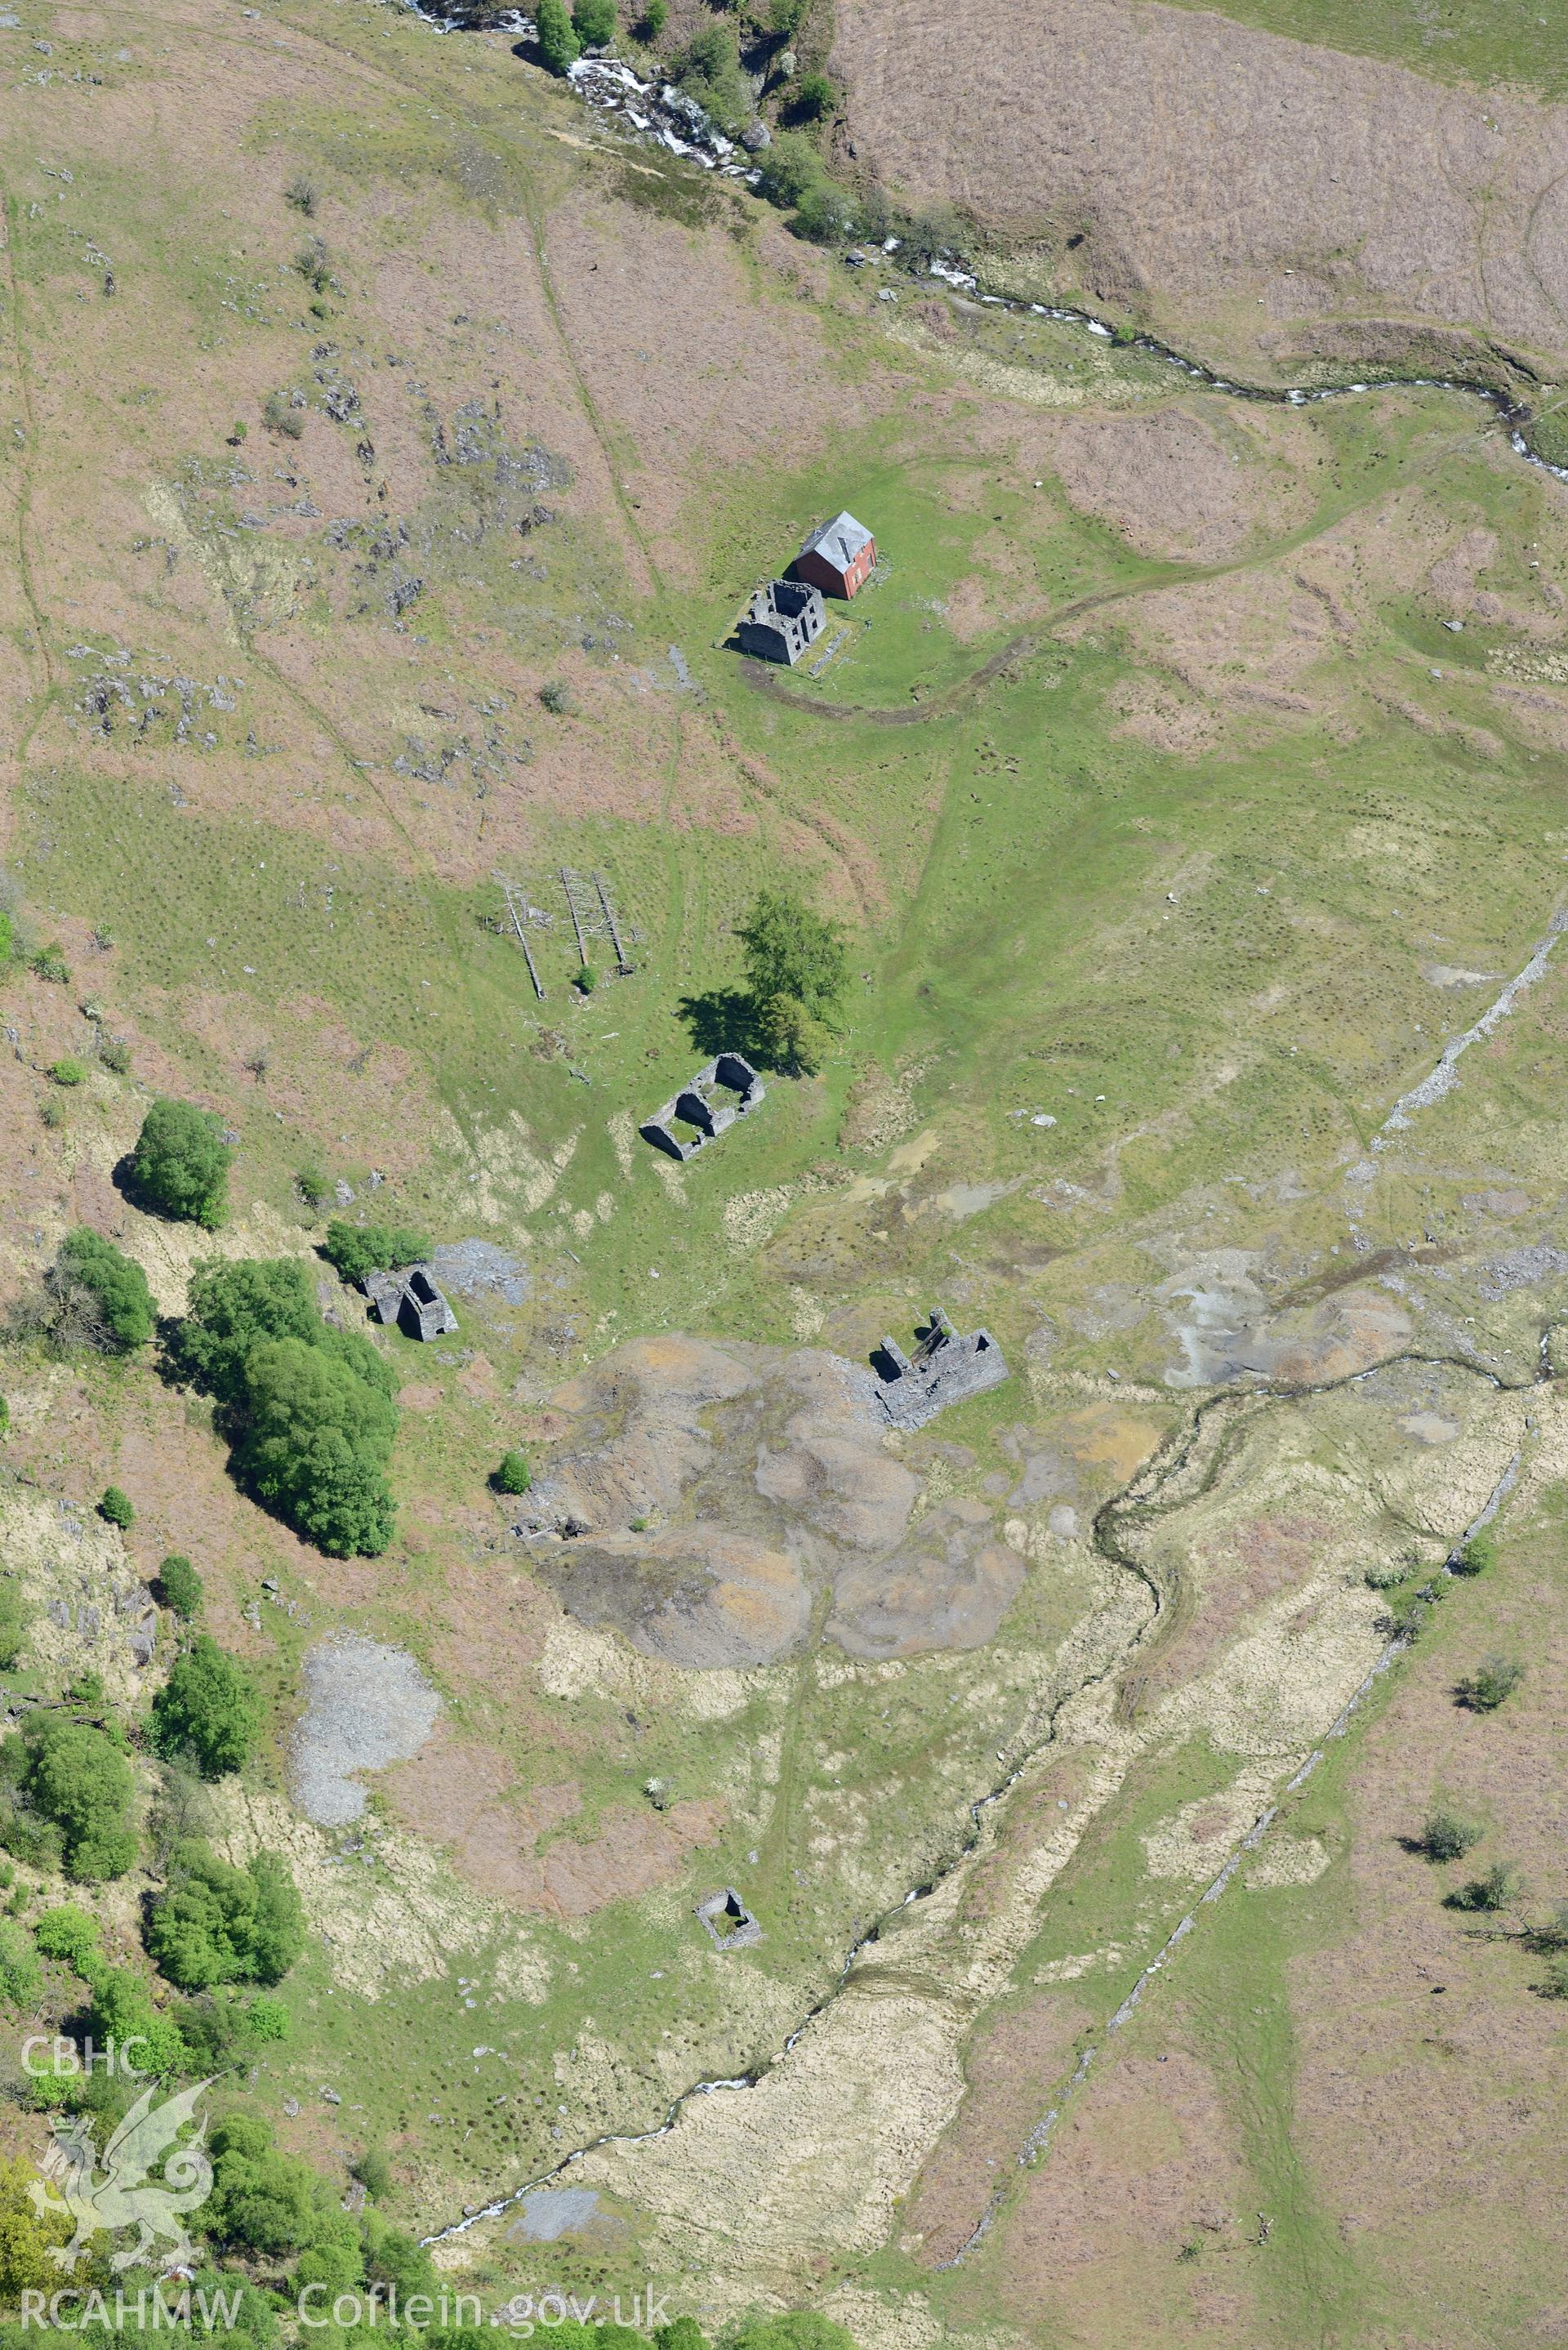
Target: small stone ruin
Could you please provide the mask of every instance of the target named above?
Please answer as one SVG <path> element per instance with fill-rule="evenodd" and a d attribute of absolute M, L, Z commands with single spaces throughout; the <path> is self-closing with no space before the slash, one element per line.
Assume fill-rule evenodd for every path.
<path fill-rule="evenodd" d="M 902 1430 L 919 1429 L 945 1408 L 1002 1384 L 1010 1376 L 1009 1367 L 993 1336 L 982 1328 L 966 1336 L 956 1333 L 940 1307 L 932 1310 L 912 1356 L 907 1356 L 892 1337 L 885 1336 L 870 1359 L 880 1382 L 877 1399 L 888 1421 Z"/>
<path fill-rule="evenodd" d="M 409 1337 L 427 1341 L 456 1331 L 459 1326 L 455 1314 L 425 1264 L 416 1264 L 396 1272 L 371 1271 L 365 1276 L 364 1286 L 373 1314 L 385 1326 L 396 1326 Z"/>
<path fill-rule="evenodd" d="M 735 632 L 742 650 L 753 657 L 793 665 L 825 629 L 826 618 L 823 596 L 818 587 L 801 580 L 774 579 L 756 590 Z"/>
<path fill-rule="evenodd" d="M 763 1939 L 762 1929 L 732 1887 L 724 1887 L 711 1894 L 696 1906 L 695 1914 L 706 1929 L 716 1949 L 726 1951 L 754 1945 Z"/>
<path fill-rule="evenodd" d="M 755 1069 L 739 1054 L 722 1051 L 695 1074 L 689 1084 L 641 1125 L 639 1131 L 646 1140 L 679 1159 L 686 1160 L 763 1100 L 766 1090 Z M 715 1090 L 734 1095 L 733 1101 L 714 1100 Z M 676 1132 L 677 1125 L 691 1129 L 686 1137 Z"/>

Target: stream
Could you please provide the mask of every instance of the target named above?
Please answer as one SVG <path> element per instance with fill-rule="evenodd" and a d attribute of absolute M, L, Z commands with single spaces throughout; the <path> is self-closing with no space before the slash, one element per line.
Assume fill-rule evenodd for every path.
<path fill-rule="evenodd" d="M 1126 1482 L 1096 1510 L 1091 1527 L 1092 1546 L 1106 1562 L 1139 1578 L 1153 1597 L 1153 1610 L 1125 1652 L 1054 1700 L 1041 1735 L 995 1785 L 969 1804 L 970 1831 L 940 1867 L 889 1905 L 846 1952 L 833 1985 L 809 2006 L 777 2050 L 736 2076 L 705 2077 L 690 2085 L 669 2104 L 661 2120 L 642 2131 L 601 2131 L 524 2183 L 421 2239 L 426 2246 L 448 2241 L 514 2209 L 530 2194 L 556 2183 L 579 2158 L 608 2145 L 633 2146 L 661 2138 L 673 2129 L 689 2103 L 704 2095 L 753 2089 L 785 2060 L 810 2025 L 842 1994 L 857 1963 L 911 1906 L 929 1898 L 977 1851 L 986 1814 L 1004 1800 L 1054 1743 L 1059 1718 L 1066 1705 L 1121 1673 L 1158 1631 L 1167 1603 L 1158 1580 L 1119 1538 L 1118 1519 L 1156 1514 L 1161 1492 L 1188 1467 L 1211 1414 L 1251 1401 L 1264 1407 L 1340 1391 L 1403 1363 L 1461 1372 L 1503 1392 L 1525 1393 L 1550 1380 L 1549 1324 L 1542 1326 L 1537 1369 L 1527 1378 L 1510 1379 L 1463 1356 L 1432 1355 L 1409 1348 L 1360 1370 L 1324 1381 L 1279 1388 L 1228 1387 L 1200 1400 Z M 1305 1783 L 1412 1639 L 1407 1630 L 1394 1635 L 1315 1747 L 1231 1851 L 1216 1876 L 1140 1973 L 1096 2041 L 1086 2047 L 1066 2088 L 1031 2131 L 1017 2158 L 1020 2167 L 1032 2167 L 1043 2157 L 1068 2099 L 1087 2075 L 1106 2041 L 1125 2024 L 1196 1924 L 1200 1908 L 1222 1898 L 1247 1855 L 1262 1843 L 1287 1797 Z M 1521 1453 L 1516 1450 L 1476 1518 L 1454 1537 L 1442 1574 L 1449 1574 L 1459 1547 L 1494 1517 L 1517 1477 Z M 974 2231 L 940 2269 L 954 2269 L 982 2241 L 1006 2198 L 1006 2185 L 998 2186 Z M 1220 1452 L 1204 1484 L 1217 1473 L 1225 1455 Z"/>
<path fill-rule="evenodd" d="M 1189 1463 L 1210 1412 L 1247 1399 L 1289 1403 L 1343 1388 L 1404 1361 L 1459 1371 L 1510 1392 L 1525 1391 L 1551 1377 L 1543 1329 L 1539 1368 L 1531 1379 L 1509 1380 L 1464 1357 L 1403 1352 L 1368 1368 L 1314 1385 L 1274 1389 L 1228 1388 L 1203 1399 L 1094 1516 L 1091 1541 L 1102 1559 L 1142 1581 L 1152 1596 L 1153 1611 L 1125 1653 L 1054 1701 L 1041 1736 L 997 1783 L 969 1805 L 970 1830 L 937 1872 L 907 1890 L 847 1950 L 832 1986 L 809 2006 L 777 2050 L 737 2075 L 698 2079 L 678 2094 L 649 2129 L 598 2132 L 516 2188 L 425 2236 L 426 2246 L 446 2241 L 514 2209 L 531 2194 L 559 2181 L 576 2161 L 604 2146 L 644 2144 L 668 2135 L 695 2098 L 753 2089 L 787 2058 L 809 2026 L 838 1999 L 861 1959 L 911 1906 L 929 1898 L 977 1851 L 985 1819 L 1052 1746 L 1062 1711 L 1086 1690 L 1119 1674 L 1158 1629 L 1166 1605 L 1158 1582 L 1118 1538 L 1119 1517 L 1155 1513 L 1160 1493 Z M 1087 2076 L 1107 2040 L 1125 2025 L 1195 1927 L 1203 1908 L 1219 1900 L 1276 1821 L 1286 1798 L 1303 1786 L 1411 1641 L 1410 1632 L 1395 1633 L 1319 1742 L 1237 1844 L 1217 1874 L 1141 1971 L 1097 2039 L 1085 2048 L 1070 2081 L 1024 2141 L 1017 2164 L 1029 2168 L 1043 2158 L 1068 2101 Z M 752 181 L 751 161 L 677 88 L 644 82 L 619 59 L 584 59 L 568 78 L 585 104 L 613 118 L 628 140 L 659 144 L 702 168 Z M 1511 450 L 1521 460 L 1567 483 L 1568 471 L 1537 455 L 1524 436 L 1532 411 L 1495 385 L 1458 377 L 1381 376 L 1345 385 L 1274 387 L 1238 381 L 1147 334 L 1121 338 L 1121 346 L 1163 362 L 1205 388 L 1236 399 L 1293 408 L 1384 390 L 1438 390 L 1474 396 L 1507 428 Z M 975 273 L 956 261 L 933 260 L 927 275 L 978 306 L 1075 328 L 1096 339 L 1116 342 L 1118 331 L 1088 309 L 981 294 Z M 1532 962 L 1475 1028 L 1447 1048 L 1438 1068 L 1391 1113 L 1384 1132 L 1407 1125 L 1408 1112 L 1437 1099 L 1452 1084 L 1452 1062 L 1511 1007 L 1513 993 L 1532 982 L 1568 919 L 1558 913 Z M 535 26 L 524 12 L 475 0 L 409 0 L 413 12 L 436 31 L 503 31 L 531 40 Z M 1492 1518 L 1517 1476 L 1521 1455 L 1516 1451 L 1478 1517 L 1456 1537 L 1455 1550 Z M 957 2268 L 986 2236 L 1009 2191 L 999 2185 L 971 2234 L 940 2268 Z M 1022 640 L 995 658 L 998 666 L 1024 648 Z M 888 713 L 909 723 L 926 712 Z"/>
<path fill-rule="evenodd" d="M 980 291 L 977 273 L 961 255 L 930 258 L 925 275 L 981 307 L 1068 326 L 1171 366 L 1205 388 L 1244 400 L 1293 408 L 1382 390 L 1438 390 L 1474 396 L 1507 427 L 1511 449 L 1522 461 L 1568 484 L 1568 466 L 1552 465 L 1532 448 L 1525 434 L 1534 411 L 1495 384 L 1467 377 L 1379 374 L 1349 384 L 1272 386 L 1239 380 L 1189 357 L 1152 334 L 1127 334 L 1086 307 L 1020 299 Z M 586 106 L 613 119 L 629 142 L 656 144 L 701 168 L 753 184 L 759 176 L 743 145 L 726 137 L 695 101 L 672 84 L 644 81 L 628 63 L 605 52 L 581 57 L 564 77 Z M 535 38 L 535 23 L 524 10 L 495 5 L 495 0 L 404 0 L 410 12 L 440 34 L 501 31 L 530 42 Z M 862 264 L 890 259 L 900 240 L 880 245 L 852 243 L 840 251 Z M 900 265 L 899 273 L 919 286 L 920 274 Z"/>

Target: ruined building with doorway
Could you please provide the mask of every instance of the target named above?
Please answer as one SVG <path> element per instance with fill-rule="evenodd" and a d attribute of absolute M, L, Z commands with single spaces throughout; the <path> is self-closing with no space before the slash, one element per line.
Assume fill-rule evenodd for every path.
<path fill-rule="evenodd" d="M 797 580 L 776 579 L 757 589 L 736 629 L 742 650 L 756 658 L 794 665 L 826 626 L 823 596 L 815 587 Z"/>
<path fill-rule="evenodd" d="M 691 1081 L 639 1127 L 643 1139 L 679 1159 L 687 1159 L 763 1100 L 766 1089 L 755 1068 L 739 1054 L 724 1050 L 694 1074 Z M 733 1100 L 716 1099 L 715 1095 L 732 1094 Z"/>
<path fill-rule="evenodd" d="M 876 1394 L 883 1413 L 893 1425 L 907 1430 L 917 1429 L 947 1407 L 1003 1383 L 1011 1376 L 1006 1360 L 992 1334 L 981 1328 L 965 1336 L 956 1332 L 940 1307 L 932 1309 L 912 1356 L 906 1355 L 894 1339 L 886 1336 L 871 1358 L 880 1384 Z"/>

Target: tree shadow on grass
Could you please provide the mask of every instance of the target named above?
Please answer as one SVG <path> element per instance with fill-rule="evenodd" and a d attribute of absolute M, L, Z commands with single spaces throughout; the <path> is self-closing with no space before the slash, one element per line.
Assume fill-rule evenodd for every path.
<path fill-rule="evenodd" d="M 722 988 L 681 999 L 678 1006 L 679 1016 L 686 1022 L 695 1050 L 707 1059 L 722 1051 L 749 1052 L 755 1027 L 755 1007 L 753 998 L 743 991 Z"/>
<path fill-rule="evenodd" d="M 157 1215 L 160 1211 L 143 1200 L 134 1174 L 131 1152 L 126 1151 L 110 1169 L 109 1180 L 113 1187 L 129 1204 L 148 1214 Z"/>

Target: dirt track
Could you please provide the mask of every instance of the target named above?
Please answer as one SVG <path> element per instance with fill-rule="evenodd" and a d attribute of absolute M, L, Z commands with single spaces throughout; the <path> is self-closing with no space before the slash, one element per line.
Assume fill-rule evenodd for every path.
<path fill-rule="evenodd" d="M 1104 0 L 1064 0 L 1044 12 L 1002 0 L 845 0 L 833 57 L 846 88 L 848 127 L 859 163 L 914 203 L 956 202 L 994 230 L 1048 247 L 1063 290 L 1073 285 L 1257 367 L 1336 344 L 1332 323 L 1376 317 L 1521 341 L 1546 355 L 1568 352 L 1568 109 L 1439 89 L 1404 69 L 1249 31 L 1220 17 Z"/>

